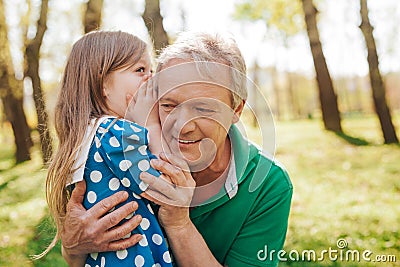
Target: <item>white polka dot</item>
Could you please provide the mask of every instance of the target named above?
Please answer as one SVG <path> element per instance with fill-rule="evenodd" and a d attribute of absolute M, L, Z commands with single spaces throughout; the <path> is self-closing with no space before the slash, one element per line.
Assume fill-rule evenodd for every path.
<path fill-rule="evenodd" d="M 97 152 L 95 152 L 94 156 L 94 160 L 97 162 L 103 162 L 103 160 L 99 153 Z"/>
<path fill-rule="evenodd" d="M 122 179 L 121 182 L 122 183 L 124 187 L 129 187 L 130 185 L 130 180 L 129 179 L 125 177 L 125 178 Z"/>
<path fill-rule="evenodd" d="M 139 183 L 139 189 L 143 191 L 145 191 L 148 187 L 149 185 L 146 183 L 142 181 Z"/>
<path fill-rule="evenodd" d="M 154 234 L 152 237 L 152 241 L 157 245 L 161 245 L 163 240 L 161 236 L 158 234 Z"/>
<path fill-rule="evenodd" d="M 133 192 L 132 191 L 132 195 L 137 199 L 141 199 L 141 196 L 138 195 Z"/>
<path fill-rule="evenodd" d="M 100 141 L 96 136 L 95 139 L 96 148 L 99 148 L 101 145 Z"/>
<path fill-rule="evenodd" d="M 87 195 L 87 199 L 89 203 L 94 203 L 96 201 L 97 197 L 96 193 L 92 191 L 89 191 Z"/>
<path fill-rule="evenodd" d="M 126 138 L 133 140 L 139 141 L 140 139 L 138 135 L 134 134 L 133 134 L 128 137 Z"/>
<path fill-rule="evenodd" d="M 132 162 L 128 160 L 123 160 L 119 163 L 119 167 L 122 171 L 126 171 L 127 170 L 132 166 Z"/>
<path fill-rule="evenodd" d="M 133 217 L 134 213 L 132 213 L 127 216 L 124 218 L 127 220 Z"/>
<path fill-rule="evenodd" d="M 106 129 L 102 127 L 98 127 L 98 130 L 96 130 L 100 133 L 104 133 L 108 131 Z"/>
<path fill-rule="evenodd" d="M 147 171 L 150 167 L 149 161 L 147 160 L 141 160 L 140 162 L 139 160 L 138 167 L 141 171 Z"/>
<path fill-rule="evenodd" d="M 120 145 L 120 144 L 116 137 L 114 136 L 110 138 L 109 142 L 112 147 L 119 147 Z"/>
<path fill-rule="evenodd" d="M 142 131 L 141 130 L 141 129 L 131 124 L 130 127 L 133 131 L 138 132 Z"/>
<path fill-rule="evenodd" d="M 157 263 L 152 266 L 153 267 L 161 267 L 161 264 Z"/>
<path fill-rule="evenodd" d="M 102 173 L 100 171 L 94 170 L 96 171 L 92 171 L 90 174 L 90 179 L 93 181 L 91 182 L 98 183 L 102 178 Z"/>
<path fill-rule="evenodd" d="M 122 259 L 121 260 L 126 258 L 128 254 L 128 252 L 125 248 L 124 250 L 121 250 L 116 252 L 116 257 L 117 255 L 118 259 Z"/>
<path fill-rule="evenodd" d="M 129 145 L 125 148 L 124 152 L 126 152 L 134 150 L 135 147 L 133 145 Z"/>
<path fill-rule="evenodd" d="M 148 242 L 146 237 L 143 233 L 142 238 L 139 242 L 139 245 L 144 247 L 148 246 Z"/>
<path fill-rule="evenodd" d="M 142 220 L 140 224 L 140 225 L 143 230 L 147 230 L 148 229 L 150 225 L 150 221 L 146 218 L 142 218 Z"/>
<path fill-rule="evenodd" d="M 129 233 L 123 237 L 123 239 L 127 239 L 127 238 L 131 237 L 131 233 Z"/>
<path fill-rule="evenodd" d="M 90 255 L 95 261 L 97 259 L 98 255 L 98 253 L 90 253 Z"/>
<path fill-rule="evenodd" d="M 143 266 L 145 261 L 143 256 L 139 255 L 135 257 L 135 266 L 140 267 L 142 267 Z"/>
<path fill-rule="evenodd" d="M 105 257 L 102 257 L 101 260 L 101 267 L 104 267 L 105 265 Z"/>
<path fill-rule="evenodd" d="M 147 207 L 150 212 L 150 213 L 154 214 L 154 212 L 150 204 L 147 204 Z"/>
<path fill-rule="evenodd" d="M 140 154 L 145 155 L 147 155 L 147 150 L 146 152 L 147 146 L 145 145 L 143 145 L 139 147 L 138 150 L 140 153 Z"/>
<path fill-rule="evenodd" d="M 83 267 L 92 267 L 88 264 L 84 264 L 86 265 Z"/>
<path fill-rule="evenodd" d="M 113 128 L 116 130 L 120 130 L 121 131 L 125 129 L 123 127 L 122 129 L 119 125 L 115 124 L 114 124 Z"/>
<path fill-rule="evenodd" d="M 114 211 L 115 210 L 115 206 L 111 208 L 108 212 L 110 213 Z"/>
<path fill-rule="evenodd" d="M 118 189 L 120 186 L 120 180 L 116 178 L 112 178 L 109 182 L 109 186 L 110 190 L 114 191 Z"/>
<path fill-rule="evenodd" d="M 166 251 L 163 255 L 163 260 L 167 263 L 171 263 L 171 258 L 169 252 L 170 251 Z"/>

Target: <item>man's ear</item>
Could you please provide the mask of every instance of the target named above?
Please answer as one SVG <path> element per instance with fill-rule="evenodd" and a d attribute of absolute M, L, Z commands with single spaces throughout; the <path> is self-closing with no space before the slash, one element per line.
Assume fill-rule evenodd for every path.
<path fill-rule="evenodd" d="M 235 108 L 232 123 L 233 124 L 238 122 L 243 111 L 246 101 L 247 100 L 242 100 L 240 104 Z"/>

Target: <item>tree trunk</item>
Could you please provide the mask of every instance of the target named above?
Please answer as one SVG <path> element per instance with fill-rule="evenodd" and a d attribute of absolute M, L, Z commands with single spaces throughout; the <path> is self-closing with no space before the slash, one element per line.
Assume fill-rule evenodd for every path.
<path fill-rule="evenodd" d="M 302 0 L 303 8 L 305 16 L 305 20 L 312 54 L 314 62 L 314 64 L 319 91 L 319 95 L 323 120 L 325 128 L 328 130 L 336 132 L 342 132 L 340 115 L 337 102 L 337 96 L 334 91 L 333 85 L 323 52 L 318 30 L 316 18 L 317 10 L 312 1 L 313 0 Z"/>
<path fill-rule="evenodd" d="M 360 28 L 364 36 L 366 44 L 368 51 L 367 62 L 368 60 L 370 81 L 372 89 L 372 93 L 375 109 L 376 112 L 379 118 L 380 123 L 384 138 L 386 144 L 391 143 L 399 143 L 398 139 L 396 135 L 395 128 L 392 122 L 390 110 L 387 104 L 385 88 L 379 68 L 379 61 L 377 53 L 375 41 L 373 35 L 373 28 L 369 20 L 368 13 L 367 0 L 360 0 L 360 11 L 362 20 Z"/>
<path fill-rule="evenodd" d="M 10 49 L 7 36 L 7 29 L 4 11 L 3 1 L 0 0 L 0 51 L 2 51 L 0 54 L 0 97 L 2 101 L 4 111 L 6 118 L 11 124 L 13 130 L 16 149 L 15 159 L 16 157 L 16 164 L 31 159 L 29 150 L 33 143 L 30 135 L 30 131 L 23 108 L 23 97 L 22 82 L 15 79 L 14 72 L 11 62 L 11 58 Z"/>
<path fill-rule="evenodd" d="M 300 106 L 294 86 L 295 82 L 295 78 L 294 74 L 290 72 L 286 72 L 287 85 L 287 89 L 288 93 L 289 101 L 291 108 L 291 115 L 293 119 L 299 119 L 301 116 L 301 111 Z"/>
<path fill-rule="evenodd" d="M 272 85 L 275 98 L 274 105 L 275 103 L 275 107 L 276 117 L 278 120 L 282 118 L 281 105 L 281 99 L 280 88 L 278 80 L 278 72 L 275 65 L 271 68 Z"/>
<path fill-rule="evenodd" d="M 103 4 L 103 0 L 89 0 L 86 5 L 86 11 L 83 20 L 84 29 L 85 33 L 87 33 L 91 31 L 96 30 L 100 28 L 101 22 Z"/>
<path fill-rule="evenodd" d="M 163 48 L 169 44 L 168 36 L 163 26 L 163 17 L 161 16 L 160 9 L 159 0 L 145 0 L 145 9 L 142 17 L 144 21 L 153 42 L 155 51 L 157 55 L 158 55 L 162 48 Z"/>
<path fill-rule="evenodd" d="M 25 76 L 31 79 L 33 91 L 33 97 L 36 109 L 38 124 L 37 128 L 40 138 L 41 151 L 44 164 L 48 163 L 51 158 L 52 152 L 52 138 L 51 140 L 48 124 L 48 115 L 43 94 L 39 72 L 40 48 L 42 43 L 44 34 L 47 28 L 46 24 L 47 22 L 48 0 L 42 0 L 41 5 L 40 16 L 37 22 L 37 29 L 35 37 L 33 39 L 27 40 L 25 54 L 26 61 L 25 72 Z"/>

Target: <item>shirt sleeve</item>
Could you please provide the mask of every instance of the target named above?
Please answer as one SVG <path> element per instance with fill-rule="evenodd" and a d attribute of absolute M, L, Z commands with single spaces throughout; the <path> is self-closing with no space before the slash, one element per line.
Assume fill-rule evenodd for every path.
<path fill-rule="evenodd" d="M 282 250 L 286 235 L 290 208 L 293 189 L 291 185 L 281 181 L 289 181 L 286 171 L 279 170 L 273 180 L 277 181 L 274 187 L 276 191 L 265 190 L 258 196 L 257 201 L 232 246 L 226 258 L 225 263 L 229 267 L 262 266 L 277 266 L 279 262 L 279 258 L 284 256 L 278 252 Z"/>
<path fill-rule="evenodd" d="M 97 130 L 95 140 L 95 144 L 101 157 L 116 177 L 121 180 L 122 184 L 127 187 L 135 193 L 140 194 L 147 189 L 147 184 L 140 180 L 139 176 L 141 172 L 147 172 L 157 177 L 161 174 L 150 166 L 150 160 L 156 157 L 149 151 L 148 142 L 147 129 L 139 125 L 123 119 L 117 120 L 109 120 L 101 124 Z"/>

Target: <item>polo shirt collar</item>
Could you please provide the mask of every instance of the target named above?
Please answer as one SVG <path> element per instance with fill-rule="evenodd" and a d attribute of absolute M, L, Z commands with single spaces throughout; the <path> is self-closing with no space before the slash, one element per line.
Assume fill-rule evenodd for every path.
<path fill-rule="evenodd" d="M 239 184 L 246 178 L 248 174 L 256 165 L 251 161 L 258 153 L 257 148 L 250 144 L 248 140 L 244 138 L 242 134 L 236 125 L 232 125 L 228 133 L 231 143 L 232 150 L 231 157 L 231 161 L 229 167 L 227 181 L 226 181 L 223 189 L 216 195 L 207 200 L 202 204 L 191 210 L 190 215 L 193 218 L 205 213 L 225 203 L 237 195 Z"/>

